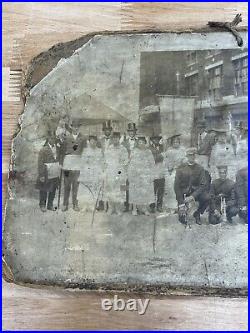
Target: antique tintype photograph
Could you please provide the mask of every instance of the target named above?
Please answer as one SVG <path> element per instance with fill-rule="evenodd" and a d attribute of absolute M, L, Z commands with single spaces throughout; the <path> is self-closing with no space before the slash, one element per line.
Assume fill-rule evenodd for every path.
<path fill-rule="evenodd" d="M 96 35 L 75 51 L 69 58 L 63 58 L 29 91 L 21 121 L 21 129 L 14 139 L 9 181 L 9 197 L 6 209 L 6 221 L 4 239 L 6 261 L 17 281 L 70 285 L 138 284 L 199 287 L 234 288 L 247 288 L 248 176 L 248 53 L 246 45 L 241 48 L 236 45 L 232 36 L 223 33 L 193 34 L 149 34 Z"/>

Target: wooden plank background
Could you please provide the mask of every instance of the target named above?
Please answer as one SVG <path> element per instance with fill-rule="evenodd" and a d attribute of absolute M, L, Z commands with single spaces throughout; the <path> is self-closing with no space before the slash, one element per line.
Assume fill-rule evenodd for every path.
<path fill-rule="evenodd" d="M 178 31 L 204 28 L 208 21 L 231 21 L 237 13 L 241 13 L 243 17 L 242 26 L 248 26 L 247 2 L 177 3 L 65 3 L 3 3 L 3 62 L 3 106 L 2 110 L 3 124 L 2 144 L 3 154 L 2 162 L 3 170 L 3 198 L 6 199 L 7 175 L 10 156 L 11 140 L 18 127 L 18 118 L 23 109 L 20 91 L 22 74 L 33 57 L 57 43 L 69 41 L 90 32 L 126 30 L 161 30 Z M 247 328 L 247 299 L 242 299 L 180 297 L 153 297 L 151 308 L 145 316 L 139 316 L 129 312 L 119 313 L 115 312 L 105 313 L 100 310 L 100 294 L 94 293 L 45 290 L 37 290 L 4 283 L 3 314 L 3 329 L 10 329 L 108 329 L 133 329 L 201 329 L 242 330 Z"/>

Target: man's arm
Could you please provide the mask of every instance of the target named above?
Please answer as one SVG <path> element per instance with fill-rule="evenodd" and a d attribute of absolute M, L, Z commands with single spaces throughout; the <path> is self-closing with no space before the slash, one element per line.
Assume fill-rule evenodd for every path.
<path fill-rule="evenodd" d="M 207 180 L 206 173 L 204 169 L 203 168 L 200 172 L 198 178 L 199 176 L 199 185 L 197 189 L 192 193 L 192 195 L 195 199 L 202 193 L 207 189 Z"/>
<path fill-rule="evenodd" d="M 184 196 L 181 185 L 181 173 L 182 173 L 180 169 L 178 168 L 176 171 L 175 179 L 174 184 L 174 188 L 176 196 L 176 201 L 177 199 L 178 204 L 180 204 L 184 203 Z"/>
<path fill-rule="evenodd" d="M 46 164 L 45 166 L 46 150 L 45 152 L 44 148 L 42 148 L 39 153 L 38 158 L 38 177 L 41 182 L 44 182 L 46 177 Z"/>

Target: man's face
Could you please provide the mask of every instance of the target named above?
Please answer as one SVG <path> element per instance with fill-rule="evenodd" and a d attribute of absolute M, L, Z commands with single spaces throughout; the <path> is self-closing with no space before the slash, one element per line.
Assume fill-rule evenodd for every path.
<path fill-rule="evenodd" d="M 104 132 L 105 136 L 108 137 L 111 135 L 111 130 L 109 129 L 105 129 Z"/>
<path fill-rule="evenodd" d="M 217 140 L 218 142 L 223 144 L 226 143 L 226 134 L 222 134 L 218 136 Z"/>
<path fill-rule="evenodd" d="M 113 143 L 116 147 L 119 143 L 120 138 L 118 137 L 113 137 Z"/>
<path fill-rule="evenodd" d="M 134 138 L 136 134 L 136 132 L 134 131 L 128 131 L 128 134 L 130 138 Z"/>
<path fill-rule="evenodd" d="M 138 148 L 142 149 L 145 148 L 145 144 L 146 145 L 144 140 L 138 140 Z"/>
<path fill-rule="evenodd" d="M 194 164 L 195 160 L 195 154 L 187 154 L 187 159 L 189 164 Z"/>
<path fill-rule="evenodd" d="M 227 176 L 227 169 L 218 169 L 219 178 L 222 180 L 225 180 Z"/>
<path fill-rule="evenodd" d="M 172 144 L 173 148 L 179 148 L 180 144 L 180 140 L 177 136 L 176 138 L 173 138 Z"/>
<path fill-rule="evenodd" d="M 73 135 L 74 134 L 78 134 L 79 130 L 79 127 L 74 125 L 74 126 L 71 127 Z"/>
<path fill-rule="evenodd" d="M 158 146 L 159 145 L 159 141 L 157 139 L 153 139 L 152 141 L 155 146 Z"/>
<path fill-rule="evenodd" d="M 89 141 L 90 147 L 92 147 L 92 148 L 96 147 L 97 143 L 95 139 L 94 138 L 90 138 Z"/>

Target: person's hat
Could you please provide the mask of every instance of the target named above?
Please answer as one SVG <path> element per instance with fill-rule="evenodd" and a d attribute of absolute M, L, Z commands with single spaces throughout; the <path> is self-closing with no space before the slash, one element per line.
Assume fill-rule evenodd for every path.
<path fill-rule="evenodd" d="M 179 133 L 173 133 L 166 139 L 172 141 L 174 138 L 179 137 L 182 135 Z"/>
<path fill-rule="evenodd" d="M 134 123 L 128 123 L 127 130 L 128 131 L 137 131 L 136 124 Z"/>
<path fill-rule="evenodd" d="M 71 123 L 71 127 L 79 127 L 80 125 L 80 120 L 78 119 L 72 119 L 70 125 Z"/>
<path fill-rule="evenodd" d="M 97 136 L 95 135 L 89 135 L 89 140 L 93 139 L 97 141 Z"/>
<path fill-rule="evenodd" d="M 218 165 L 216 166 L 218 170 L 223 169 L 227 170 L 228 168 L 228 166 L 224 164 L 220 164 L 222 165 Z"/>
<path fill-rule="evenodd" d="M 159 142 L 162 138 L 162 136 L 158 135 L 153 135 L 155 136 L 151 136 L 150 139 L 152 141 L 158 141 Z"/>
<path fill-rule="evenodd" d="M 193 155 L 197 154 L 197 148 L 193 147 L 191 147 L 186 150 L 186 155 Z"/>
<path fill-rule="evenodd" d="M 106 130 L 112 130 L 111 121 L 109 120 L 104 122 L 102 127 L 104 132 L 105 129 Z"/>
<path fill-rule="evenodd" d="M 113 132 L 112 136 L 115 138 L 120 138 L 121 136 L 120 132 Z"/>
<path fill-rule="evenodd" d="M 221 135 L 226 134 L 228 130 L 223 128 L 213 128 L 213 131 L 215 131 L 217 135 Z"/>
<path fill-rule="evenodd" d="M 137 138 L 138 141 L 145 141 L 143 142 L 147 143 L 146 137 L 142 135 L 139 135 Z"/>
<path fill-rule="evenodd" d="M 197 122 L 197 128 L 204 128 L 208 125 L 206 125 L 206 121 L 205 120 L 201 120 Z"/>

